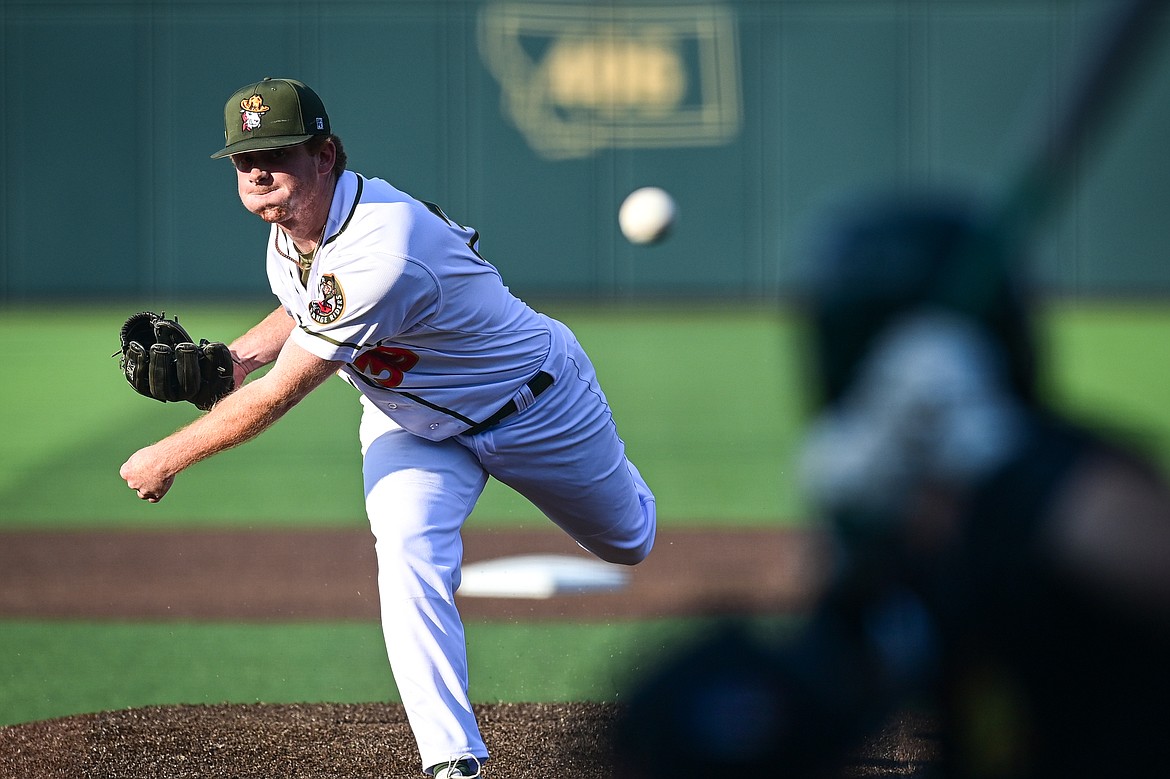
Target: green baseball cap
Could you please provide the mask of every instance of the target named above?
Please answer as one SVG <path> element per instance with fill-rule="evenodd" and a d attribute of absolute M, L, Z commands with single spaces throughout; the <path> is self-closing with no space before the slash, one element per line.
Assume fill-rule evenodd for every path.
<path fill-rule="evenodd" d="M 275 149 L 304 143 L 314 136 L 331 134 L 329 119 L 320 97 L 306 85 L 296 80 L 267 78 L 239 89 L 227 101 L 224 111 L 225 147 L 211 155 L 212 160 L 243 152 Z"/>

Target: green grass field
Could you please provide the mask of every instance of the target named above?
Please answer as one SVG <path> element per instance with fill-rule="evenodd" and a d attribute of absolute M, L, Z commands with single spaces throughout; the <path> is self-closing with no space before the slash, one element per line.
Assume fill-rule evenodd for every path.
<path fill-rule="evenodd" d="M 0 648 L 0 725 L 47 719 L 78 713 L 172 704 L 334 702 L 355 703 L 398 699 L 377 623 L 252 624 L 107 622 L 0 620 L 3 644 Z M 697 627 L 684 619 L 582 625 L 564 622 L 505 623 L 475 622 L 467 624 L 472 699 L 478 702 L 612 700 L 619 696 L 631 672 L 644 665 L 646 656 L 665 651 Z"/>
<path fill-rule="evenodd" d="M 133 450 L 162 436 L 197 413 L 185 404 L 160 404 L 135 395 L 126 385 L 112 355 L 126 307 L 25 307 L 0 311 L 0 352 L 9 374 L 0 386 L 0 410 L 8 440 L 0 470 L 0 528 L 363 526 L 354 391 L 339 381 L 330 382 L 258 440 L 185 472 L 163 504 L 143 504 L 118 480 L 118 466 Z M 663 527 L 706 524 L 752 525 L 806 522 L 795 468 L 808 397 L 797 328 L 786 314 L 760 307 L 604 309 L 564 306 L 545 309 L 570 324 L 593 355 L 632 456 L 658 494 Z M 353 702 L 396 698 L 376 625 L 344 623 L 251 625 L 0 620 L 0 725 L 84 712 L 164 703 L 329 701 Z M 1170 407 L 1165 389 L 1170 379 L 1170 306 L 1068 303 L 1053 307 L 1042 321 L 1049 357 L 1047 383 L 1054 401 L 1075 414 L 1123 431 L 1170 468 Z M 672 622 L 575 625 L 519 622 L 468 624 L 474 700 L 610 700 L 619 693 L 622 675 L 642 654 L 652 654 L 694 626 Z M 264 305 L 179 307 L 182 322 L 199 336 L 228 339 L 266 312 Z M 503 487 L 492 484 L 471 522 L 483 527 L 542 523 L 540 515 Z"/>
<path fill-rule="evenodd" d="M 160 404 L 130 391 L 112 357 L 124 309 L 27 309 L 0 313 L 0 343 L 15 372 L 0 388 L 0 402 L 10 440 L 21 442 L 6 452 L 0 482 L 4 526 L 249 525 L 325 524 L 346 525 L 364 521 L 356 428 L 359 411 L 356 392 L 339 380 L 330 381 L 262 437 L 238 449 L 197 465 L 182 476 L 164 502 L 152 506 L 136 501 L 116 476 L 119 466 L 136 448 L 158 439 L 199 413 L 187 404 Z M 632 456 L 660 495 L 660 512 L 674 522 L 706 522 L 716 518 L 750 524 L 801 516 L 798 495 L 787 478 L 798 431 L 798 388 L 789 331 L 775 312 L 667 309 L 649 315 L 572 309 L 554 312 L 571 324 L 593 355 Z M 228 340 L 264 311 L 192 307 L 179 312 L 183 323 L 195 333 Z M 527 503 L 493 483 L 472 521 L 498 523 L 543 521 Z M 22 346 L 32 341 L 70 344 L 67 365 L 53 370 L 61 379 L 49 385 L 43 378 L 48 366 L 25 359 Z M 205 485 L 214 485 L 222 496 L 221 508 L 209 512 Z"/>

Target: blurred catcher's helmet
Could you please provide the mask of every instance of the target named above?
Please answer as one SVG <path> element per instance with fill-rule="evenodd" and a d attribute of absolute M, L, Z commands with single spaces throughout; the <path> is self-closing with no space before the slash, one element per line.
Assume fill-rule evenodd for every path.
<path fill-rule="evenodd" d="M 813 349 L 824 403 L 834 404 L 849 387 L 875 339 L 891 325 L 921 311 L 939 310 L 958 314 L 977 325 L 1004 354 L 1013 390 L 1025 401 L 1033 402 L 1035 390 L 1033 338 L 1022 283 L 1023 258 L 1020 247 L 1009 241 L 966 201 L 937 196 L 908 199 L 904 197 L 864 201 L 828 224 L 818 250 L 814 250 L 805 298 L 812 327 Z"/>

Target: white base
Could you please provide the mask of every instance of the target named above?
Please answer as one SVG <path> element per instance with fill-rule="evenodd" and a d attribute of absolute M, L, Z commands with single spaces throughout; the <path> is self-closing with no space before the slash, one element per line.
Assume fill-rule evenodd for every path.
<path fill-rule="evenodd" d="M 624 587 L 628 579 L 626 567 L 591 559 L 564 555 L 521 555 L 500 558 L 466 565 L 462 571 L 462 583 L 458 590 L 458 595 L 476 597 L 532 598 L 544 599 L 558 595 L 613 591 Z"/>

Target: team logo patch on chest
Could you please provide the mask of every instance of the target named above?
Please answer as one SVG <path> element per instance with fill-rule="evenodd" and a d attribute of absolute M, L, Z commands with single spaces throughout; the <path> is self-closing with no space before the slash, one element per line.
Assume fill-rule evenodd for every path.
<path fill-rule="evenodd" d="M 342 315 L 345 304 L 344 293 L 334 274 L 324 274 L 319 279 L 318 290 L 319 298 L 308 303 L 308 311 L 311 318 L 319 324 L 330 324 L 336 320 Z"/>

